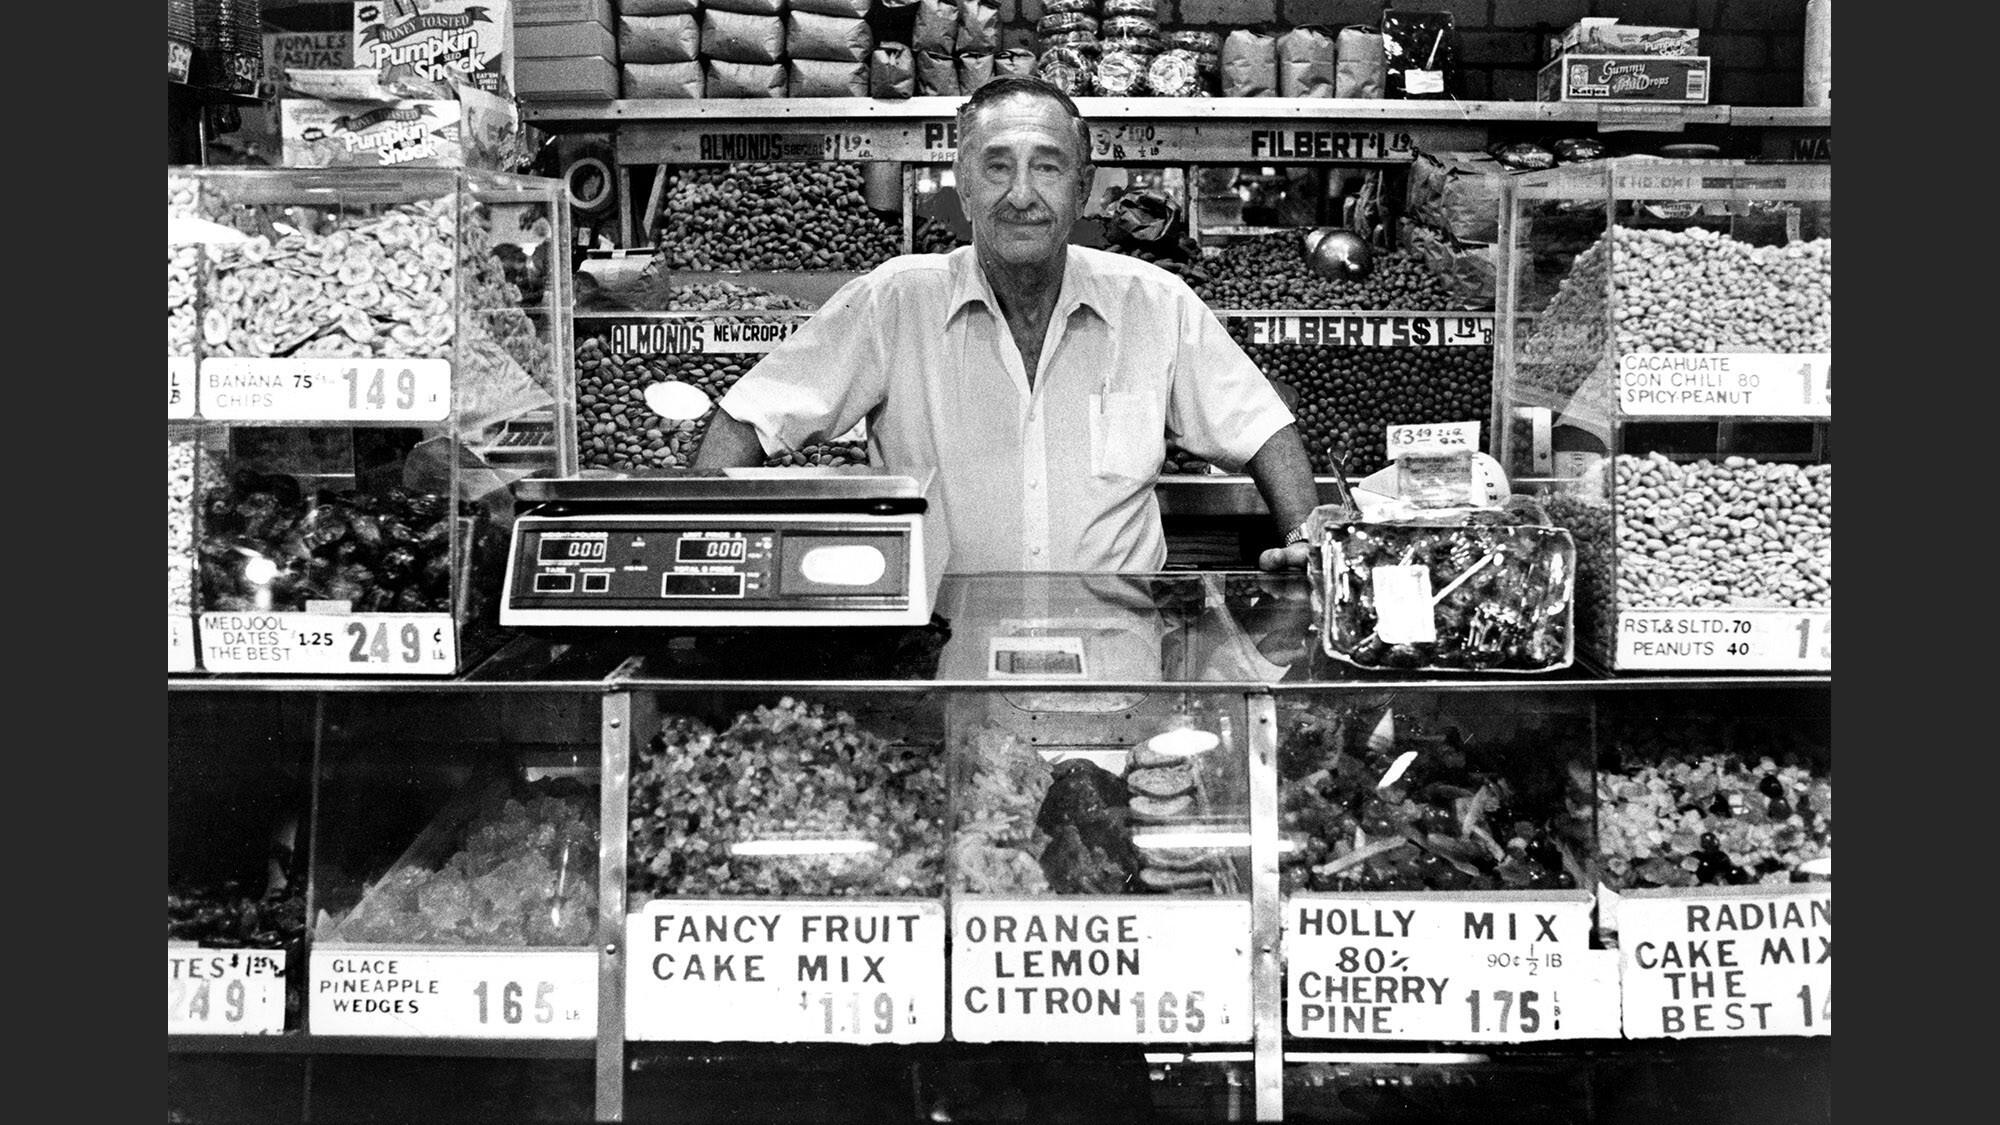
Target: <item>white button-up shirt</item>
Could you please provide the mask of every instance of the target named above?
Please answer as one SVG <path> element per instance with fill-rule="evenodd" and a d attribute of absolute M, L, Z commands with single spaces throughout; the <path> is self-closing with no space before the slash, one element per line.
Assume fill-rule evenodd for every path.
<path fill-rule="evenodd" d="M 1154 488 L 1170 433 L 1182 448 L 1229 471 L 1239 471 L 1271 435 L 1294 419 L 1271 385 L 1197 296 L 1176 275 L 1129 256 L 1072 245 L 1031 388 L 1007 324 L 971 248 L 898 257 L 840 288 L 804 325 L 745 374 L 719 401 L 728 414 L 754 427 L 770 455 L 830 439 L 866 418 L 871 463 L 898 474 L 935 470 L 933 526 L 942 518 L 949 544 L 949 571 L 1156 571 L 1165 563 L 1166 545 Z"/>

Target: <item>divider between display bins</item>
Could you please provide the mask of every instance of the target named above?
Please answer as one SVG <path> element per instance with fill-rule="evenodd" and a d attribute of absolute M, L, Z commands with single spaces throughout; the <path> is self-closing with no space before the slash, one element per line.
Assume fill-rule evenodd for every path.
<path fill-rule="evenodd" d="M 1283 1120 L 1283 1066 L 1282 957 L 1280 948 L 1279 853 L 1279 818 L 1277 760 L 1278 730 L 1274 696 L 1265 691 L 1245 695 L 1245 734 L 1249 768 L 1252 949 L 1253 1070 L 1255 1117 L 1259 1122 Z"/>
<path fill-rule="evenodd" d="M 600 837 L 599 849 L 598 1010 L 595 1063 L 595 1118 L 599 1121 L 623 1121 L 625 1049 L 625 964 L 628 959 L 623 943 L 626 926 L 630 765 L 644 732 L 657 728 L 657 705 L 653 696 L 615 687 L 604 695 L 601 723 Z"/>

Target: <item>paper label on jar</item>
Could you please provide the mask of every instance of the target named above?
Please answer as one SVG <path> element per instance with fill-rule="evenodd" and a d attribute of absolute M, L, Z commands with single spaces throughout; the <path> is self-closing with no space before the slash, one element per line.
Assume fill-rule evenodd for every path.
<path fill-rule="evenodd" d="M 1831 610 L 1750 609 L 1644 609 L 1619 611 L 1617 619 L 1616 666 L 1622 670 L 1747 671 L 1831 671 Z"/>
<path fill-rule="evenodd" d="M 1376 894 L 1296 895 L 1287 898 L 1282 916 L 1286 988 L 1285 1029 L 1300 1037 L 1394 1040 L 1513 1042 L 1618 1036 L 1617 957 L 1589 947 L 1592 899 L 1585 891 L 1539 892 L 1427 892 L 1421 895 Z"/>
<path fill-rule="evenodd" d="M 190 356 L 168 356 L 167 404 L 167 418 L 172 419 L 192 418 L 195 413 L 196 359 Z"/>
<path fill-rule="evenodd" d="M 186 672 L 195 670 L 194 626 L 191 617 L 175 614 L 169 614 L 169 643 L 168 672 Z"/>
<path fill-rule="evenodd" d="M 1452 423 L 1399 424 L 1387 426 L 1385 436 L 1386 448 L 1391 459 L 1408 454 L 1444 454 L 1462 451 L 1479 451 L 1480 422 L 1473 421 Z"/>
<path fill-rule="evenodd" d="M 202 613 L 199 619 L 202 667 L 211 672 L 295 674 L 449 674 L 455 670 L 457 648 L 454 622 L 449 614 L 364 613 L 347 615 L 247 611 Z"/>
<path fill-rule="evenodd" d="M 200 361 L 199 391 L 203 417 L 216 420 L 271 421 L 346 421 L 379 420 L 442 421 L 451 411 L 449 359 L 310 357 L 306 358 L 208 357 Z"/>
<path fill-rule="evenodd" d="M 286 954 L 279 949 L 211 948 L 188 942 L 168 942 L 169 1034 L 278 1034 L 284 1030 L 285 1010 Z"/>
<path fill-rule="evenodd" d="M 1249 1042 L 1251 1038 L 1250 904 L 1245 899 L 1067 896 L 1059 900 L 963 898 L 952 903 L 951 1024 L 953 1039 L 964 1042 Z"/>
<path fill-rule="evenodd" d="M 312 949 L 307 1000 L 310 1031 L 316 1035 L 359 1035 L 501 1039 L 590 1039 L 597 1034 L 597 957 L 594 950 L 417 950 L 355 945 L 319 946 Z"/>
<path fill-rule="evenodd" d="M 1617 918 L 1624 1035 L 1629 1038 L 1687 1038 L 1831 1035 L 1831 883 L 1632 890 L 1623 893 Z"/>
<path fill-rule="evenodd" d="M 1424 564 L 1375 566 L 1371 571 L 1374 599 L 1377 615 L 1376 634 L 1381 641 L 1390 644 L 1434 643 L 1436 638 L 1430 569 Z"/>
<path fill-rule="evenodd" d="M 942 903 L 929 900 L 655 899 L 627 917 L 625 1035 L 635 1041 L 907 1043 L 940 1042 L 945 1034 L 945 923 Z M 786 863 L 811 863 L 810 856 L 784 857 Z"/>
<path fill-rule="evenodd" d="M 1663 353 L 1629 354 L 1620 357 L 1619 402 L 1624 413 L 1638 415 L 1755 416 L 1830 416 L 1831 386 L 1831 355 L 1823 353 Z"/>

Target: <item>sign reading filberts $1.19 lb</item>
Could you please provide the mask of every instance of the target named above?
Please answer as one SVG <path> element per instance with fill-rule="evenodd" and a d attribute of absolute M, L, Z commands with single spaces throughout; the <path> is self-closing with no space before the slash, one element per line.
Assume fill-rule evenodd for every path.
<path fill-rule="evenodd" d="M 884 1043 L 937 1042 L 944 1037 L 944 915 L 941 903 L 926 900 L 664 899 L 649 901 L 627 918 L 626 1037 L 633 1040 Z"/>

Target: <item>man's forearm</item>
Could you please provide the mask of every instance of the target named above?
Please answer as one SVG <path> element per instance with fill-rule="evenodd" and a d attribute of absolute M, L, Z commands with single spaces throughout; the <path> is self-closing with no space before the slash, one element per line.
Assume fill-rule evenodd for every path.
<path fill-rule="evenodd" d="M 764 464 L 766 455 L 754 427 L 736 419 L 718 406 L 713 411 L 691 465 L 697 469 L 715 469 L 735 467 L 754 467 Z"/>
<path fill-rule="evenodd" d="M 1271 435 L 1247 464 L 1246 471 L 1253 479 L 1273 519 L 1280 537 L 1304 522 L 1319 500 L 1310 462 L 1294 424 L 1288 424 Z"/>

